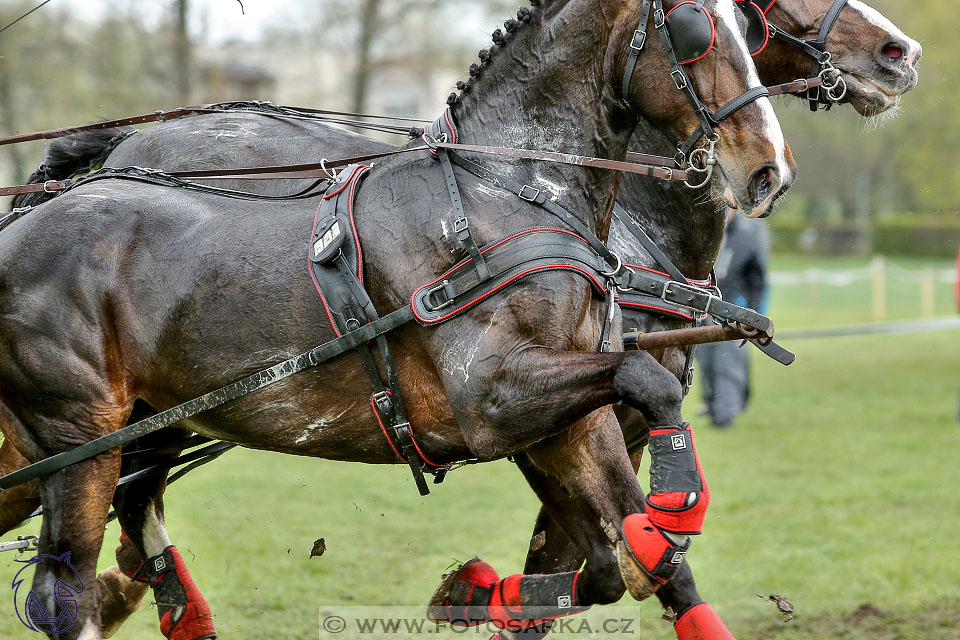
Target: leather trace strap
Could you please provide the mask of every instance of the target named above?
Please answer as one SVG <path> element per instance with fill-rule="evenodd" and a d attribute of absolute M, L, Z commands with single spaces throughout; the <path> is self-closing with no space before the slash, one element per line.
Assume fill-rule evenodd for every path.
<path fill-rule="evenodd" d="M 13 487 L 50 474 L 77 463 L 224 404 L 287 378 L 299 372 L 315 367 L 412 320 L 414 316 L 411 307 L 404 307 L 379 319 L 304 353 L 247 377 L 161 412 L 151 417 L 128 426 L 67 451 L 59 453 L 0 478 L 0 492 Z"/>

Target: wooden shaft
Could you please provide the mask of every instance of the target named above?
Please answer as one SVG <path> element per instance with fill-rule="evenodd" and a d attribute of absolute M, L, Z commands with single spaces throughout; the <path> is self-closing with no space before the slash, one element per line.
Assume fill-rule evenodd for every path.
<path fill-rule="evenodd" d="M 624 334 L 624 347 L 650 351 L 648 350 L 662 349 L 670 347 L 680 347 L 737 340 L 744 340 L 759 337 L 752 333 L 748 334 L 737 328 L 713 325 L 707 326 L 647 333 L 636 331 Z"/>

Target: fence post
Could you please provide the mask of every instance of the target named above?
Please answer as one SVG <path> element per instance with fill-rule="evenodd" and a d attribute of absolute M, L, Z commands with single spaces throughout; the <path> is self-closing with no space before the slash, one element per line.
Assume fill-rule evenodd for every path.
<path fill-rule="evenodd" d="M 871 261 L 872 278 L 873 288 L 873 319 L 876 321 L 882 321 L 886 319 L 886 275 L 885 260 L 882 255 L 876 255 Z"/>
<path fill-rule="evenodd" d="M 927 267 L 923 271 L 921 283 L 921 309 L 923 317 L 931 317 L 935 315 L 935 276 L 932 268 Z"/>

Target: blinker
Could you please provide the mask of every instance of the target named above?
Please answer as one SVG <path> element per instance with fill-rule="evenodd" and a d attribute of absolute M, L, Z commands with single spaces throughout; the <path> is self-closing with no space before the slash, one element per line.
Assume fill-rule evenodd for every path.
<path fill-rule="evenodd" d="M 702 2 L 688 0 L 678 4 L 666 15 L 665 20 L 668 31 L 673 44 L 678 63 L 684 65 L 704 58 L 714 48 L 716 32 L 713 18 L 707 10 L 702 7 Z"/>
<path fill-rule="evenodd" d="M 736 4 L 747 20 L 747 26 L 745 38 L 748 49 L 751 56 L 756 56 L 764 50 L 769 40 L 770 34 L 769 27 L 762 4 L 766 4 L 768 10 L 775 0 L 764 3 L 760 0 L 736 0 Z"/>

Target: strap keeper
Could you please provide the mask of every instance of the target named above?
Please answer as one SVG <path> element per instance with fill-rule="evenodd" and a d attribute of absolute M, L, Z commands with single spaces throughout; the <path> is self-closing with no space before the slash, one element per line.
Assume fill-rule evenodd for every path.
<path fill-rule="evenodd" d="M 630 48 L 634 51 L 639 53 L 644 46 L 647 35 L 646 31 L 638 29 L 635 32 L 632 40 L 630 44 Z"/>
<path fill-rule="evenodd" d="M 539 197 L 541 193 L 541 190 L 530 186 L 525 184 L 520 190 L 518 194 L 517 194 L 520 198 L 529 202 L 535 202 Z"/>

